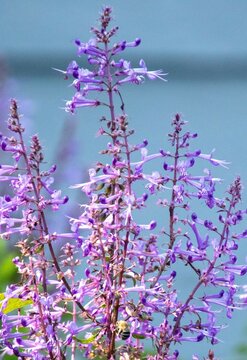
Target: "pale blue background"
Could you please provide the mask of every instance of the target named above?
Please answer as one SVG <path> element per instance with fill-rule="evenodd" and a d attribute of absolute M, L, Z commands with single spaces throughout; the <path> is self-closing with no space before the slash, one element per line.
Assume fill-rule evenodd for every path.
<path fill-rule="evenodd" d="M 139 58 L 144 58 L 150 69 L 160 68 L 169 73 L 167 83 L 147 81 L 144 86 L 128 87 L 123 90 L 127 111 L 132 127 L 136 129 L 135 139 L 149 138 L 150 151 L 155 151 L 164 146 L 171 119 L 175 112 L 181 112 L 190 123 L 190 129 L 199 133 L 200 137 L 195 143 L 207 153 L 216 147 L 215 157 L 227 160 L 232 163 L 229 171 L 217 170 L 217 174 L 224 177 L 226 185 L 238 174 L 242 176 L 245 187 L 247 183 L 247 145 L 246 141 L 247 123 L 247 0 L 129 0 L 119 1 L 75 0 L 71 1 L 59 0 L 0 0 L 0 53 L 5 60 L 9 70 L 9 75 L 13 80 L 11 87 L 14 96 L 24 100 L 23 111 L 27 112 L 33 131 L 39 133 L 47 152 L 48 160 L 52 161 L 54 149 L 59 146 L 59 137 L 64 121 L 76 121 L 67 118 L 61 108 L 72 93 L 61 75 L 53 71 L 52 67 L 65 69 L 67 65 L 72 59 L 76 59 L 76 51 L 73 41 L 76 37 L 85 42 L 90 36 L 89 29 L 94 24 L 102 4 L 113 5 L 115 21 L 120 27 L 119 38 L 130 41 L 137 37 L 143 38 L 140 48 L 128 50 L 128 56 L 136 67 Z M 101 112 L 91 109 L 78 112 L 79 129 L 77 139 L 82 153 L 81 158 L 86 167 L 97 160 L 97 152 L 103 145 L 95 137 Z M 221 333 L 223 343 L 215 348 L 216 357 L 225 360 L 238 360 L 233 348 L 240 342 L 246 342 L 247 334 L 247 312 L 238 312 L 230 323 L 230 327 Z M 206 356 L 207 344 L 188 344 L 188 355 L 194 348 L 194 352 Z M 242 252 L 243 260 L 247 251 L 246 245 Z M 243 207 L 246 207 L 246 193 L 243 198 Z"/>

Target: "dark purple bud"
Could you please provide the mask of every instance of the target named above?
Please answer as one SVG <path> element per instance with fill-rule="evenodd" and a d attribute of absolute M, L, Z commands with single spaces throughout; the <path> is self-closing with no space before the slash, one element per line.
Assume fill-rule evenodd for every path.
<path fill-rule="evenodd" d="M 78 237 L 77 240 L 77 246 L 79 249 L 82 245 L 82 241 L 83 242 L 82 238 Z"/>
<path fill-rule="evenodd" d="M 201 334 L 197 336 L 197 341 L 199 342 L 203 340 L 204 336 L 205 335 L 201 333 Z"/>
<path fill-rule="evenodd" d="M 222 223 L 226 222 L 225 221 L 224 217 L 221 215 L 219 215 L 219 221 Z"/>
<path fill-rule="evenodd" d="M 90 275 L 90 269 L 88 267 L 85 271 L 86 278 L 87 277 L 91 276 Z"/>
<path fill-rule="evenodd" d="M 169 255 L 171 256 L 169 256 L 172 263 L 175 263 L 176 261 L 176 256 L 173 252 L 172 254 Z"/>
<path fill-rule="evenodd" d="M 177 277 L 176 276 L 176 271 L 172 271 L 170 276 L 173 278 Z"/>
<path fill-rule="evenodd" d="M 141 301 L 143 305 L 146 305 L 147 301 L 146 298 L 142 297 Z"/>
<path fill-rule="evenodd" d="M 141 39 L 140 38 L 136 38 L 135 40 L 136 46 L 139 46 L 141 42 Z"/>
<path fill-rule="evenodd" d="M 244 218 L 243 217 L 241 213 L 240 212 L 236 214 L 237 220 L 240 221 Z"/>
<path fill-rule="evenodd" d="M 2 141 L 1 146 L 1 147 L 4 152 L 7 146 L 6 142 Z"/>
<path fill-rule="evenodd" d="M 4 198 L 6 202 L 10 202 L 11 201 L 11 197 L 9 195 L 5 195 Z"/>
<path fill-rule="evenodd" d="M 195 163 L 195 161 L 193 157 L 191 160 L 190 158 L 190 161 L 189 166 L 192 167 Z"/>
<path fill-rule="evenodd" d="M 111 13 L 112 12 L 112 8 L 109 6 L 105 6 L 103 10 L 104 11 L 104 15 L 108 15 L 108 17 Z"/>
<path fill-rule="evenodd" d="M 245 267 L 241 270 L 240 275 L 242 276 L 246 274 L 247 272 L 247 267 Z"/>
<path fill-rule="evenodd" d="M 140 149 L 146 147 L 148 144 L 148 140 L 144 139 L 142 143 L 136 145 L 135 148 L 136 149 Z"/>
<path fill-rule="evenodd" d="M 19 357 L 20 353 L 18 349 L 15 347 L 14 349 L 13 347 L 13 352 L 15 356 Z M 18 341 L 18 339 L 15 340 Z M 21 339 L 20 338 L 20 340 L 21 340 Z"/>
<path fill-rule="evenodd" d="M 168 165 L 169 164 L 165 163 L 163 165 L 164 170 L 167 171 L 168 167 Z"/>
<path fill-rule="evenodd" d="M 238 248 L 238 244 L 234 242 L 230 247 L 227 248 L 230 250 L 237 250 Z"/>
<path fill-rule="evenodd" d="M 211 221 L 207 220 L 204 221 L 204 226 L 209 229 L 212 229 L 213 227 L 213 223 Z"/>
<path fill-rule="evenodd" d="M 189 250 L 193 244 L 191 240 L 187 240 L 186 246 L 187 244 L 187 249 Z"/>
<path fill-rule="evenodd" d="M 50 172 L 50 173 L 54 173 L 56 170 L 57 166 L 55 164 L 51 167 Z"/>
<path fill-rule="evenodd" d="M 137 237 L 139 235 L 141 230 L 139 226 L 135 226 L 135 228 L 133 230 L 134 233 Z"/>
<path fill-rule="evenodd" d="M 196 213 L 192 213 L 191 216 L 192 219 L 195 223 L 197 219 L 197 217 Z"/>
<path fill-rule="evenodd" d="M 86 257 L 89 255 L 90 251 L 88 247 L 84 249 L 83 252 L 83 256 Z"/>
<path fill-rule="evenodd" d="M 70 335 L 66 341 L 67 346 L 71 345 L 73 338 L 72 334 L 71 337 Z"/>
<path fill-rule="evenodd" d="M 63 204 L 65 204 L 69 201 L 69 197 L 67 196 L 66 195 L 63 199 Z"/>
<path fill-rule="evenodd" d="M 74 41 L 77 46 L 80 46 L 81 42 L 79 39 L 77 39 Z"/>
<path fill-rule="evenodd" d="M 126 47 L 126 41 L 123 41 L 120 45 L 121 50 L 124 50 Z"/>
<path fill-rule="evenodd" d="M 231 255 L 230 258 L 230 262 L 231 264 L 235 264 L 237 260 L 237 256 L 233 255 Z"/>
<path fill-rule="evenodd" d="M 220 342 L 215 338 L 213 337 L 211 340 L 211 344 L 214 345 L 218 344 Z"/>
<path fill-rule="evenodd" d="M 244 230 L 242 234 L 242 237 L 247 237 L 247 230 Z"/>
<path fill-rule="evenodd" d="M 22 318 L 21 321 L 22 326 L 25 327 L 27 326 L 27 321 L 26 320 Z"/>
<path fill-rule="evenodd" d="M 112 54 L 116 54 L 120 52 L 125 50 L 126 46 L 126 41 L 123 41 L 115 45 L 113 50 Z"/>
<path fill-rule="evenodd" d="M 79 77 L 79 73 L 78 70 L 74 70 L 72 73 L 73 77 L 77 79 Z"/>
<path fill-rule="evenodd" d="M 19 262 L 19 257 L 18 256 L 14 258 L 13 257 L 12 261 L 15 265 L 16 264 Z"/>
<path fill-rule="evenodd" d="M 165 152 L 162 148 L 160 151 L 160 153 L 164 156 L 168 156 L 171 154 L 169 152 Z"/>
<path fill-rule="evenodd" d="M 187 157 L 197 157 L 201 154 L 201 150 L 197 150 L 193 152 L 188 152 L 184 155 Z"/>
<path fill-rule="evenodd" d="M 144 193 L 143 196 L 143 201 L 145 202 L 148 198 L 148 194 L 146 193 Z"/>
<path fill-rule="evenodd" d="M 156 221 L 152 221 L 150 224 L 150 230 L 151 230 L 155 229 L 157 225 Z"/>
<path fill-rule="evenodd" d="M 219 298 L 223 297 L 224 293 L 224 290 L 221 290 L 218 296 Z"/>

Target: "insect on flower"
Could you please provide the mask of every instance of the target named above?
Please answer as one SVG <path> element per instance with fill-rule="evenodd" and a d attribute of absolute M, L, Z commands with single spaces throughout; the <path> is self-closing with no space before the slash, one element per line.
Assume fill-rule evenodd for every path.
<path fill-rule="evenodd" d="M 123 320 L 121 320 L 117 322 L 116 327 L 116 332 L 119 337 L 123 340 L 127 340 L 130 336 L 130 328 L 127 322 Z"/>

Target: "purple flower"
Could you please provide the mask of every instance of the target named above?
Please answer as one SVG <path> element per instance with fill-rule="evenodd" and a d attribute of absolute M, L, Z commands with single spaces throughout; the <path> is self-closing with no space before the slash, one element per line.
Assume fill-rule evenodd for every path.
<path fill-rule="evenodd" d="M 111 28 L 111 7 L 104 7 L 100 16 L 100 28 L 92 28 L 93 38 L 87 42 L 75 41 L 78 55 L 87 58 L 89 70 L 72 61 L 62 74 L 71 79 L 76 94 L 66 104 L 66 110 L 72 112 L 81 107 L 105 106 L 98 134 L 108 138 L 101 152 L 99 161 L 90 169 L 88 179 L 70 187 L 84 192 L 78 214 L 69 214 L 70 231 L 58 231 L 59 222 L 67 221 L 61 212 L 55 219 L 48 210 L 58 210 L 69 198 L 53 187 L 56 165 L 44 170 L 44 154 L 37 135 L 32 136 L 30 146 L 25 139 L 25 130 L 21 124 L 16 101 L 12 99 L 8 127 L 12 136 L 0 136 L 1 148 L 6 158 L 10 155 L 10 166 L 5 159 L 0 168 L 0 180 L 8 184 L 8 191 L 0 197 L 0 217 L 1 237 L 13 238 L 20 253 L 12 260 L 21 278 L 17 284 L 10 284 L 0 296 L 0 335 L 3 352 L 21 358 L 47 359 L 86 358 L 128 358 L 139 359 L 144 356 L 145 339 L 151 339 L 155 354 L 148 359 L 176 360 L 180 356 L 175 347 L 177 343 L 190 342 L 195 344 L 207 339 L 214 345 L 219 342 L 219 333 L 224 327 L 218 309 L 225 309 L 225 316 L 230 319 L 235 309 L 246 307 L 246 296 L 237 297 L 238 277 L 247 275 L 247 266 L 239 264 L 237 253 L 239 240 L 247 237 L 245 230 L 235 230 L 245 218 L 247 210 L 240 210 L 242 185 L 238 176 L 221 199 L 217 194 L 222 179 L 211 174 L 211 167 L 218 166 L 225 168 L 228 163 L 192 148 L 192 143 L 198 134 L 185 130 L 186 123 L 178 112 L 172 120 L 172 131 L 168 134 L 169 149 L 163 149 L 148 156 L 148 139 L 132 144 L 130 140 L 134 130 L 129 129 L 124 100 L 120 90 L 124 83 L 141 84 L 146 78 L 165 80 L 162 71 L 149 71 L 143 59 L 136 68 L 127 60 L 118 56 L 127 48 L 134 48 L 142 42 L 138 37 L 133 41 L 119 41 L 112 45 L 112 37 L 117 33 L 118 27 Z M 177 278 L 184 278 L 184 272 L 191 272 L 193 281 L 186 283 L 186 295 L 177 288 Z M 196 166 L 201 161 L 207 161 L 208 168 L 201 174 Z M 152 220 L 146 218 L 145 209 L 153 205 Z M 149 170 L 154 160 L 157 168 Z M 155 217 L 159 211 L 161 220 Z"/>
<path fill-rule="evenodd" d="M 76 108 L 81 107 L 92 107 L 101 105 L 99 104 L 101 103 L 97 100 L 86 99 L 82 94 L 78 93 L 73 97 L 74 98 L 70 101 L 68 101 L 67 100 L 65 109 L 67 112 L 71 112 L 73 113 Z"/>

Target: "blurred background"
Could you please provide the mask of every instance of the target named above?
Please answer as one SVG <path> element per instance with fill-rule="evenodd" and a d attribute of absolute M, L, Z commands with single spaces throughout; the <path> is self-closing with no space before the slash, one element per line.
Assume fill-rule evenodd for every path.
<path fill-rule="evenodd" d="M 144 58 L 149 69 L 163 69 L 167 74 L 168 83 L 147 81 L 143 86 L 126 86 L 122 92 L 132 128 L 136 130 L 135 137 L 137 141 L 148 137 L 150 152 L 156 151 L 165 146 L 167 135 L 173 115 L 178 111 L 189 123 L 189 129 L 200 134 L 195 146 L 208 153 L 215 148 L 215 157 L 231 162 L 230 170 L 219 169 L 217 174 L 223 178 L 226 188 L 236 175 L 241 175 L 245 189 L 247 182 L 247 144 L 246 140 L 247 126 L 247 0 L 189 0 L 185 1 L 173 0 L 119 0 L 103 2 L 98 0 L 45 0 L 41 1 L 25 0 L 1 0 L 0 23 L 0 124 L 2 128 L 8 113 L 8 99 L 13 96 L 19 100 L 25 123 L 29 133 L 38 133 L 45 148 L 46 159 L 49 164 L 56 161 L 65 183 L 69 184 L 81 181 L 85 170 L 98 159 L 98 151 L 102 146 L 101 141 L 96 140 L 95 135 L 99 126 L 100 110 L 82 109 L 73 117 L 65 114 L 62 108 L 72 95 L 73 91 L 61 73 L 55 72 L 53 68 L 65 69 L 71 60 L 77 60 L 74 39 L 78 38 L 82 41 L 87 41 L 90 37 L 90 26 L 95 25 L 102 5 L 112 5 L 114 12 L 114 23 L 120 27 L 118 40 L 132 41 L 137 37 L 142 37 L 142 45 L 135 49 L 130 49 L 122 55 L 138 67 L 139 59 Z M 215 349 L 216 356 L 220 359 L 228 360 L 247 359 L 244 353 L 247 336 L 247 312 L 236 312 L 228 328 L 221 332 L 221 342 Z M 205 357 L 210 344 L 193 344 L 194 353 Z M 247 245 L 242 248 L 242 258 L 246 261 Z M 66 146 L 73 151 L 72 157 L 66 156 Z M 245 207 L 247 196 L 246 191 L 243 197 L 243 207 Z M 191 343 L 187 348 L 188 360 L 191 353 Z"/>

